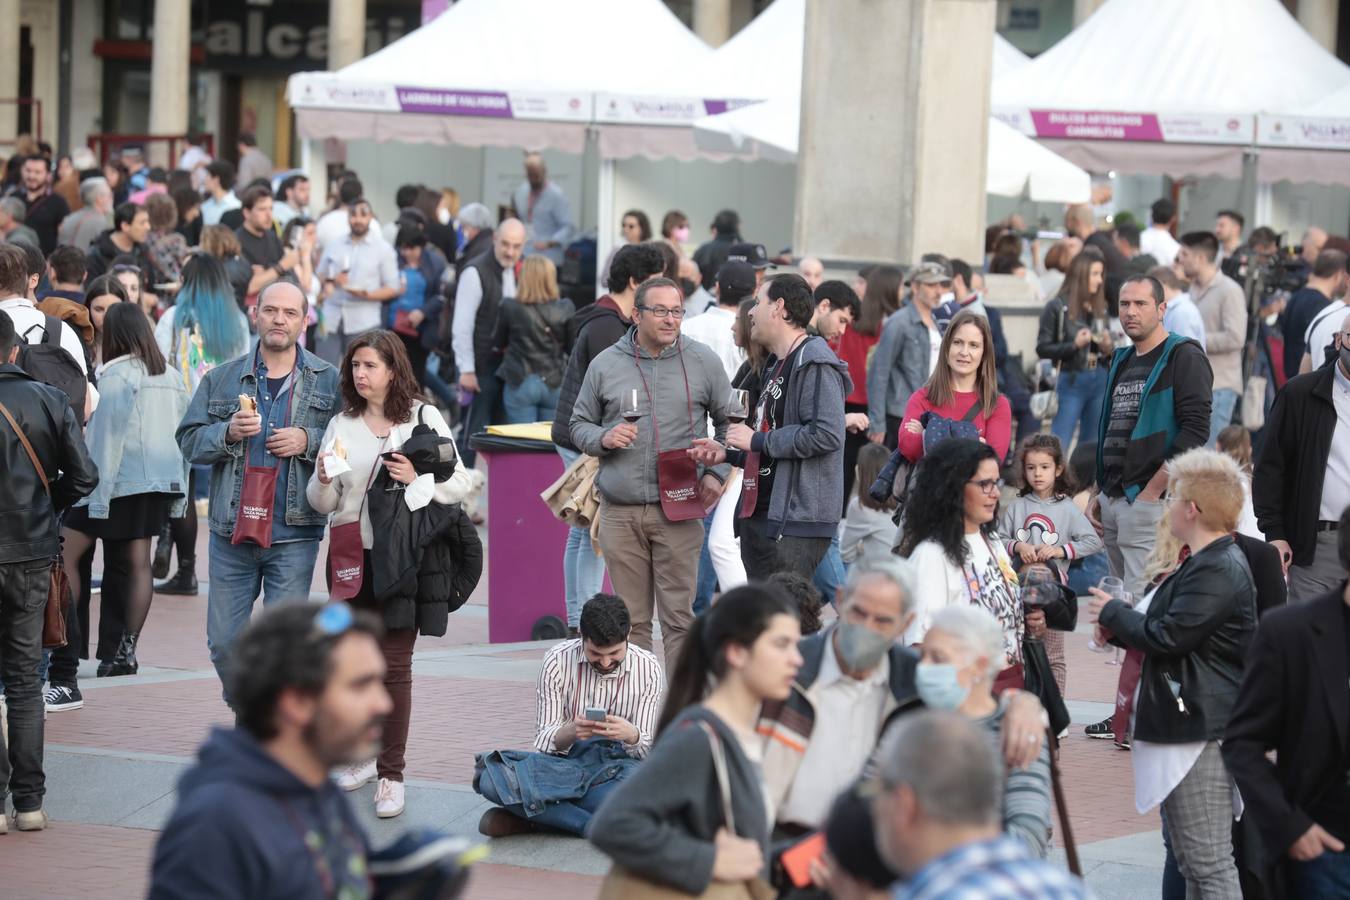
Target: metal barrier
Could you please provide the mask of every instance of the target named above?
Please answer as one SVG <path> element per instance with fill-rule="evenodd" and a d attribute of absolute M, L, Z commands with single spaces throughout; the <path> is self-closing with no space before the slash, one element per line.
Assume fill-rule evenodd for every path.
<path fill-rule="evenodd" d="M 214 136 L 210 134 L 194 135 L 184 134 L 166 135 L 111 133 L 98 133 L 89 135 L 87 141 L 89 148 L 94 151 L 101 165 L 107 162 L 113 152 L 127 146 L 139 146 L 146 149 L 148 158 L 150 146 L 158 144 L 167 144 L 169 167 L 173 167 L 178 160 L 181 150 L 185 150 L 192 142 L 191 137 L 199 137 L 205 150 L 214 158 L 215 154 Z"/>

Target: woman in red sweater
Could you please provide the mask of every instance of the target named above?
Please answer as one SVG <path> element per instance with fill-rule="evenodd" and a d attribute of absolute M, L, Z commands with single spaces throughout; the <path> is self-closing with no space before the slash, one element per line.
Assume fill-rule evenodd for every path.
<path fill-rule="evenodd" d="M 1011 439 L 1011 416 L 1009 400 L 998 392 L 991 330 L 985 316 L 967 310 L 958 313 L 951 321 L 942 340 L 937 364 L 927 384 L 911 396 L 906 407 L 899 433 L 899 450 L 914 464 L 924 455 L 925 412 L 956 421 L 962 420 L 975 404 L 981 407 L 971 421 L 979 431 L 980 440 L 994 449 L 1000 461 L 1006 459 Z"/>

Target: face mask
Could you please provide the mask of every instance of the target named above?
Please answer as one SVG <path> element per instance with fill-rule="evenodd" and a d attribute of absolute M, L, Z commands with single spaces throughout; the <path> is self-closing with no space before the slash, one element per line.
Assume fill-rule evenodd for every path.
<path fill-rule="evenodd" d="M 674 230 L 672 234 L 674 241 L 681 244 L 688 241 L 690 233 L 690 229 L 686 226 Z"/>
<path fill-rule="evenodd" d="M 441 225 L 448 225 L 452 219 L 448 209 L 444 208 L 438 208 L 436 216 Z"/>
<path fill-rule="evenodd" d="M 1339 351 L 1340 364 L 1345 372 L 1350 373 L 1350 346 L 1343 346 Z"/>
<path fill-rule="evenodd" d="M 916 667 L 915 684 L 919 697 L 926 706 L 932 709 L 947 710 L 955 710 L 962 704 L 969 694 L 969 688 L 963 686 L 958 683 L 956 666 L 949 664 L 921 663 Z"/>
<path fill-rule="evenodd" d="M 890 647 L 892 642 L 887 638 L 861 625 L 849 622 L 841 622 L 836 629 L 835 649 L 840 661 L 851 673 L 862 673 L 869 672 L 877 666 Z"/>

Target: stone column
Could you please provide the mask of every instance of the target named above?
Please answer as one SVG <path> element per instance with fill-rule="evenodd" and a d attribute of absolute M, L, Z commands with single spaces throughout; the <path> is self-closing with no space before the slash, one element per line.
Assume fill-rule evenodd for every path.
<path fill-rule="evenodd" d="M 713 47 L 718 47 L 729 39 L 732 33 L 732 8 L 731 0 L 693 0 L 693 30 L 703 41 Z"/>
<path fill-rule="evenodd" d="M 1337 0 L 1298 0 L 1297 9 L 1297 19 L 1315 40 L 1331 53 L 1335 54 L 1337 49 L 1338 23 L 1339 6 Z"/>
<path fill-rule="evenodd" d="M 990 84 L 996 0 L 889 0 L 881 5 L 867 0 L 808 0 L 793 248 L 833 261 L 914 263 L 923 252 L 936 251 L 971 260 L 982 259 Z M 895 41 L 877 41 L 878 34 L 899 36 Z"/>
<path fill-rule="evenodd" d="M 328 70 L 336 71 L 362 58 L 365 54 L 366 16 L 366 0 L 329 0 L 329 27 Z"/>
<path fill-rule="evenodd" d="M 190 0 L 156 0 L 154 13 L 151 70 L 151 92 L 149 132 L 156 135 L 183 135 L 188 128 L 189 83 L 190 77 Z M 162 165 L 169 164 L 167 144 L 153 144 L 146 149 L 152 161 Z"/>
<path fill-rule="evenodd" d="M 1073 7 L 1073 27 L 1078 27 L 1104 4 L 1106 0 L 1074 0 Z"/>
<path fill-rule="evenodd" d="M 17 97 L 19 89 L 19 67 L 20 7 L 19 0 L 0 0 L 0 21 L 7 24 L 0 30 L 0 100 L 8 101 Z M 18 107 L 10 102 L 0 103 L 0 151 L 8 155 L 12 150 L 12 143 L 17 134 Z"/>

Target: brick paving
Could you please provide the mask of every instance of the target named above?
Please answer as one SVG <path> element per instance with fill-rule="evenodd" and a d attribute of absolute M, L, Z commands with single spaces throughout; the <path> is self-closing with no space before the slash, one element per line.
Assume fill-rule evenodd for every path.
<path fill-rule="evenodd" d="M 190 759 L 210 727 L 230 723 L 205 647 L 205 589 L 198 598 L 157 597 L 142 641 L 141 658 L 144 666 L 178 671 L 180 679 L 117 685 L 116 680 L 90 681 L 84 710 L 49 716 L 46 742 L 54 746 Z M 519 663 L 541 659 L 546 646 L 475 651 L 486 640 L 485 591 L 480 588 L 468 611 L 452 617 L 448 636 L 418 641 L 420 655 L 434 654 L 435 666 L 453 655 L 461 671 L 475 676 L 416 674 L 407 771 L 410 780 L 463 787 L 471 782 L 474 753 L 490 748 L 529 746 L 533 733 L 534 687 Z M 0 839 L 0 896 L 7 898 L 143 897 L 157 831 L 59 820 L 42 834 L 11 834 Z M 1116 750 L 1110 742 L 1087 740 L 1078 722 L 1064 741 L 1060 761 L 1079 845 L 1158 830 L 1157 814 L 1134 814 L 1129 754 Z M 468 897 L 499 900 L 530 897 L 594 898 L 600 878 L 530 867 L 529 859 L 511 858 L 526 866 L 485 863 L 477 865 Z M 1068 639 L 1069 699 L 1106 704 L 1113 700 L 1118 669 L 1086 649 L 1086 633 Z M 409 788 L 409 805 L 417 803 L 416 786 Z M 321 554 L 315 586 L 323 586 Z"/>

